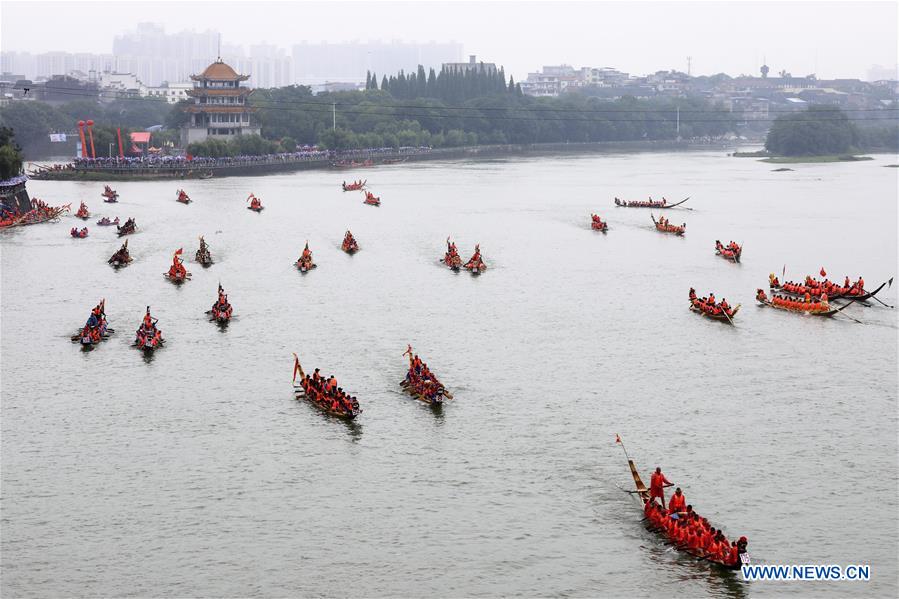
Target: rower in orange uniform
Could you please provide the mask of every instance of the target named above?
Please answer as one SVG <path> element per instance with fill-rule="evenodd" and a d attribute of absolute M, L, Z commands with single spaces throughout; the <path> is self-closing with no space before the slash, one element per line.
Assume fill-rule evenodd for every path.
<path fill-rule="evenodd" d="M 670 499 L 668 507 L 669 511 L 673 513 L 676 512 L 681 512 L 685 511 L 686 505 L 685 498 L 680 487 L 678 487 L 675 492 Z"/>
<path fill-rule="evenodd" d="M 665 507 L 664 491 L 663 490 L 665 486 L 672 486 L 672 484 L 664 475 L 661 471 L 660 467 L 657 467 L 655 471 L 651 476 L 650 483 L 650 501 L 657 497 L 659 498 L 663 507 Z"/>

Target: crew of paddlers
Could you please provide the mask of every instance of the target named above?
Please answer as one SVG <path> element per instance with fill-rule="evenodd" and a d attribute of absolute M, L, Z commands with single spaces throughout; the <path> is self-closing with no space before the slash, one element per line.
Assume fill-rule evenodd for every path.
<path fill-rule="evenodd" d="M 109 258 L 108 263 L 115 268 L 118 268 L 126 266 L 132 261 L 128 248 L 128 240 L 126 240 L 124 244 Z"/>
<path fill-rule="evenodd" d="M 428 403 L 441 403 L 444 397 L 451 398 L 442 384 L 417 354 L 413 354 L 411 344 L 407 348 L 403 355 L 409 357 L 409 367 L 405 378 L 401 385 L 410 395 Z"/>
<path fill-rule="evenodd" d="M 183 189 L 179 189 L 176 193 L 176 201 L 181 203 L 188 204 L 192 201 L 188 195 Z"/>
<path fill-rule="evenodd" d="M 304 374 L 295 354 L 294 377 L 295 382 L 298 373 L 300 377 L 300 384 L 305 398 L 323 410 L 335 415 L 352 418 L 361 413 L 360 405 L 356 397 L 345 392 L 338 384 L 336 378 L 332 375 L 325 377 L 319 374 L 320 369 L 316 368 L 311 376 Z"/>
<path fill-rule="evenodd" d="M 116 216 L 114 220 L 111 220 L 107 217 L 104 216 L 95 223 L 99 226 L 113 226 L 111 225 L 119 226 L 119 218 Z"/>
<path fill-rule="evenodd" d="M 135 345 L 142 349 L 149 350 L 153 350 L 159 347 L 163 344 L 163 340 L 161 332 L 156 326 L 157 320 L 152 317 L 150 312 L 150 308 L 148 305 L 141 324 L 136 332 Z"/>
<path fill-rule="evenodd" d="M 655 501 L 656 494 L 644 503 L 644 514 L 648 527 L 663 534 L 679 549 L 726 566 L 736 566 L 740 564 L 742 554 L 746 553 L 748 539 L 744 536 L 733 542 L 728 541 L 721 530 L 711 526 L 707 519 L 702 517 L 694 511 L 692 505 L 687 505 L 683 491 L 678 487 L 666 507 L 662 496 L 660 504 Z M 667 482 L 658 467 L 652 476 L 653 485 L 658 477 Z M 662 491 L 662 482 L 658 481 L 658 492 Z M 651 485 L 651 495 L 654 487 Z"/>
<path fill-rule="evenodd" d="M 105 298 L 98 305 L 93 308 L 85 324 L 82 328 L 80 332 L 72 337 L 72 341 L 79 341 L 83 346 L 87 347 L 95 345 L 106 339 L 109 333 L 114 332 L 108 326 L 105 311 Z"/>
<path fill-rule="evenodd" d="M 347 230 L 344 238 L 341 245 L 341 249 L 348 254 L 352 254 L 358 251 L 359 247 L 357 242 L 351 232 Z"/>
<path fill-rule="evenodd" d="M 729 260 L 736 262 L 740 261 L 742 250 L 742 246 L 731 240 L 726 246 L 720 240 L 716 240 L 715 245 L 716 253 L 721 256 Z"/>
<path fill-rule="evenodd" d="M 608 230 L 608 223 L 602 220 L 600 216 L 596 214 L 591 214 L 591 229 L 596 230 L 602 231 L 604 232 Z"/>
<path fill-rule="evenodd" d="M 256 197 L 253 193 L 250 193 L 246 201 L 250 203 L 248 209 L 259 212 L 264 208 L 260 199 Z"/>
<path fill-rule="evenodd" d="M 83 227 L 80 231 L 77 227 L 73 227 L 70 231 L 70 235 L 75 238 L 86 238 L 88 235 L 88 227 Z"/>
<path fill-rule="evenodd" d="M 677 235 L 681 235 L 685 234 L 686 224 L 676 225 L 672 225 L 666 217 L 662 216 L 657 221 L 652 217 L 657 230 L 668 233 L 673 233 Z"/>
<path fill-rule="evenodd" d="M 204 236 L 199 237 L 200 244 L 195 256 L 197 262 L 205 267 L 213 264 L 213 259 L 208 245 L 205 241 Z"/>
<path fill-rule="evenodd" d="M 664 197 L 660 200 L 656 201 L 649 197 L 649 199 L 645 201 L 631 201 L 621 200 L 615 196 L 614 201 L 616 206 L 627 207 L 657 208 L 662 208 L 667 207 L 668 203 Z"/>
<path fill-rule="evenodd" d="M 769 300 L 764 290 L 760 288 L 757 291 L 756 299 L 759 303 L 768 304 L 782 309 L 796 312 L 823 313 L 829 312 L 833 309 L 829 303 L 828 295 L 824 292 L 818 299 L 813 299 L 811 295 L 807 293 L 801 298 L 776 294 L 772 294 L 772 296 Z"/>
<path fill-rule="evenodd" d="M 802 284 L 790 281 L 785 282 L 781 285 L 777 277 L 772 272 L 769 276 L 769 287 L 793 295 L 803 296 L 808 295 L 814 298 L 827 296 L 831 298 L 846 297 L 856 297 L 866 294 L 864 278 L 860 276 L 854 283 L 850 279 L 847 275 L 842 284 L 831 281 L 826 278 L 820 281 L 808 274 Z M 822 267 L 822 276 L 826 277 L 826 273 Z"/>
<path fill-rule="evenodd" d="M 0 203 L 0 229 L 10 228 L 10 227 L 30 225 L 57 220 L 62 214 L 70 210 L 70 204 L 56 207 L 52 207 L 36 197 L 31 199 L 32 208 L 26 212 L 22 213 L 17 209 L 12 209 L 8 208 L 4 205 Z"/>
<path fill-rule="evenodd" d="M 105 188 L 101 195 L 104 199 L 104 202 L 110 203 L 114 203 L 118 201 L 119 194 L 108 185 L 105 185 Z"/>
<path fill-rule="evenodd" d="M 474 253 L 467 263 L 464 264 L 464 268 L 475 274 L 479 274 L 486 271 L 487 267 L 481 256 L 479 244 L 476 244 Z"/>
<path fill-rule="evenodd" d="M 381 202 L 379 196 L 376 197 L 374 194 L 367 190 L 365 190 L 365 196 L 364 203 L 368 205 L 379 206 Z"/>
<path fill-rule="evenodd" d="M 183 253 L 183 248 L 180 248 L 174 252 L 172 264 L 169 269 L 164 275 L 165 277 L 174 282 L 182 282 L 189 278 L 192 275 L 186 269 L 183 264 L 183 260 L 181 256 Z"/>
<path fill-rule="evenodd" d="M 128 218 L 123 225 L 119 226 L 117 224 L 117 233 L 119 237 L 130 234 L 134 233 L 136 230 L 136 222 L 134 218 Z"/>
<path fill-rule="evenodd" d="M 296 267 L 302 272 L 306 272 L 318 266 L 313 261 L 312 253 L 309 247 L 309 243 L 307 241 L 300 257 L 296 263 Z"/>
<path fill-rule="evenodd" d="M 90 217 L 90 212 L 87 206 L 84 202 L 81 202 L 78 210 L 75 214 L 76 217 L 85 220 Z"/>
<path fill-rule="evenodd" d="M 446 241 L 447 245 L 447 249 L 443 259 L 443 263 L 452 270 L 457 271 L 462 267 L 462 260 L 456 247 L 455 243 L 451 241 L 449 236 Z"/>
<path fill-rule="evenodd" d="M 229 321 L 232 315 L 233 309 L 221 284 L 218 284 L 218 297 L 216 301 L 209 312 L 214 320 L 221 323 Z"/>
<path fill-rule="evenodd" d="M 358 180 L 348 184 L 344 180 L 342 183 L 342 187 L 343 191 L 357 191 L 362 189 L 365 187 L 367 180 L 363 181 L 364 180 Z"/>
<path fill-rule="evenodd" d="M 731 319 L 735 314 L 737 309 L 729 305 L 726 299 L 722 298 L 720 302 L 717 302 L 714 293 L 709 293 L 709 295 L 699 298 L 696 293 L 695 289 L 691 287 L 689 291 L 689 298 L 691 306 L 694 310 L 714 317 L 724 316 Z"/>

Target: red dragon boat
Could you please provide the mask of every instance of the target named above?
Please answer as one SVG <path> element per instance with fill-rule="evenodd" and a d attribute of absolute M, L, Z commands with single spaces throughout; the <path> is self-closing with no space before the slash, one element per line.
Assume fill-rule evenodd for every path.
<path fill-rule="evenodd" d="M 728 543 L 722 532 L 710 526 L 707 520 L 689 508 L 671 514 L 652 499 L 650 491 L 645 485 L 633 461 L 629 457 L 620 436 L 616 435 L 616 443 L 622 446 L 634 482 L 635 490 L 626 492 L 637 496 L 640 500 L 644 515 L 643 520 L 647 530 L 658 534 L 679 551 L 696 558 L 729 570 L 738 570 L 745 565 L 750 565 L 751 560 L 747 551 L 748 539 L 741 537 L 736 541 Z M 712 533 L 720 533 L 721 542 L 713 552 L 701 548 L 703 537 Z M 706 549 L 712 545 L 705 545 Z"/>
<path fill-rule="evenodd" d="M 229 303 L 227 293 L 226 295 L 223 288 L 220 283 L 218 286 L 218 298 L 207 313 L 210 315 L 212 320 L 220 324 L 224 324 L 230 321 L 233 311 L 233 306 Z"/>
<path fill-rule="evenodd" d="M 365 191 L 365 195 L 364 204 L 375 206 L 380 206 L 381 202 L 379 197 L 374 196 L 370 191 Z"/>
<path fill-rule="evenodd" d="M 341 249 L 348 254 L 352 255 L 357 252 L 359 248 L 358 244 L 350 231 L 348 230 L 345 235 L 345 236 L 341 245 Z"/>
<path fill-rule="evenodd" d="M 679 236 L 683 236 L 685 233 L 686 225 L 685 223 L 679 226 L 670 224 L 667 218 L 662 216 L 657 222 L 652 214 L 651 217 L 656 229 L 661 232 L 673 234 Z"/>
<path fill-rule="evenodd" d="M 118 200 L 119 194 L 108 185 L 106 185 L 104 191 L 100 194 L 104 199 L 103 201 L 107 203 L 116 203 Z"/>
<path fill-rule="evenodd" d="M 188 204 L 193 201 L 183 189 L 179 189 L 176 194 L 177 195 L 176 200 L 177 201 L 184 204 Z"/>
<path fill-rule="evenodd" d="M 78 210 L 75 214 L 75 217 L 80 218 L 86 220 L 91 217 L 87 205 L 82 201 Z"/>
<path fill-rule="evenodd" d="M 312 253 L 309 247 L 308 240 L 301 255 L 301 257 L 296 261 L 296 266 L 299 271 L 304 274 L 318 266 L 313 261 Z"/>
<path fill-rule="evenodd" d="M 180 284 L 192 277 L 191 273 L 187 271 L 183 264 L 183 260 L 181 256 L 183 253 L 183 248 L 180 248 L 173 253 L 173 262 L 169 270 L 162 275 L 173 283 Z"/>
<path fill-rule="evenodd" d="M 475 251 L 469 261 L 464 266 L 465 269 L 470 271 L 474 275 L 478 275 L 486 271 L 487 267 L 481 256 L 479 244 L 476 244 Z"/>
<path fill-rule="evenodd" d="M 88 235 L 88 229 L 89 228 L 85 227 L 79 230 L 78 231 L 77 227 L 73 227 L 70 231 L 70 235 L 75 238 L 86 238 Z"/>
<path fill-rule="evenodd" d="M 742 246 L 731 240 L 727 245 L 722 244 L 719 239 L 715 243 L 716 254 L 727 260 L 736 263 L 740 262 L 742 251 Z"/>
<path fill-rule="evenodd" d="M 247 200 L 251 204 L 246 208 L 253 211 L 259 213 L 265 208 L 262 204 L 260 199 L 256 197 L 252 192 L 248 197 Z"/>
<path fill-rule="evenodd" d="M 344 181 L 342 184 L 342 189 L 344 192 L 351 191 L 355 191 L 362 190 L 365 186 L 367 182 L 367 178 L 366 180 L 358 180 L 348 184 Z"/>
<path fill-rule="evenodd" d="M 443 264 L 455 272 L 458 272 L 462 266 L 462 260 L 457 250 L 455 243 L 451 241 L 449 236 L 446 241 L 447 245 L 447 250 L 442 260 L 441 260 Z"/>
<path fill-rule="evenodd" d="M 151 316 L 150 309 L 148 305 L 142 322 L 136 333 L 134 345 L 140 349 L 147 351 L 153 351 L 163 346 L 164 342 L 161 332 L 156 325 L 158 321 Z"/>
<path fill-rule="evenodd" d="M 608 223 L 602 220 L 601 217 L 595 214 L 591 214 L 591 229 L 599 231 L 606 233 L 608 229 Z"/>
<path fill-rule="evenodd" d="M 312 377 L 305 374 L 295 353 L 294 354 L 295 361 L 293 373 L 293 385 L 296 399 L 304 399 L 320 410 L 332 416 L 348 420 L 352 420 L 362 413 L 358 400 L 338 387 L 335 377 L 326 378 L 318 375 L 317 368 Z M 299 382 L 296 381 L 299 373 Z"/>
<path fill-rule="evenodd" d="M 715 301 L 714 293 L 702 298 L 697 297 L 695 289 L 691 287 L 689 291 L 690 310 L 700 314 L 710 319 L 733 324 L 733 318 L 737 313 L 741 307 L 740 303 L 732 308 L 723 298 L 720 303 Z"/>
<path fill-rule="evenodd" d="M 409 357 L 409 367 L 405 379 L 399 383 L 404 392 L 420 402 L 433 406 L 439 406 L 446 400 L 453 400 L 452 395 L 429 369 L 426 363 L 420 360 L 418 355 L 412 353 L 411 344 L 403 355 Z"/>
<path fill-rule="evenodd" d="M 621 200 L 615 196 L 614 202 L 617 207 L 641 208 L 664 209 L 670 209 L 681 205 L 688 201 L 691 197 L 688 197 L 681 201 L 671 204 L 669 204 L 665 198 L 657 201 L 652 199 L 651 197 L 646 201 L 631 201 Z"/>

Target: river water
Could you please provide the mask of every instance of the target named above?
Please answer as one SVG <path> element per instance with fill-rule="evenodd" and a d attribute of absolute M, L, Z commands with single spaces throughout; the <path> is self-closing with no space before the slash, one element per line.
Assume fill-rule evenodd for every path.
<path fill-rule="evenodd" d="M 99 184 L 31 181 L 29 191 L 53 205 L 86 200 L 94 215 L 84 241 L 68 237 L 76 219 L 2 233 L 2 596 L 784 596 L 897 596 L 897 312 L 878 305 L 853 305 L 835 319 L 804 317 L 755 306 L 754 293 L 774 270 L 797 278 L 825 267 L 832 277 L 864 275 L 870 289 L 897 272 L 897 175 L 895 155 L 860 163 L 792 165 L 793 171 L 716 152 L 602 155 L 437 163 L 201 181 L 119 183 L 120 204 L 101 204 Z M 733 538 L 746 534 L 756 564 L 871 564 L 872 580 L 866 583 L 752 583 L 673 552 L 642 525 L 629 474 L 616 432 L 645 476 L 658 464 L 698 510 Z M 364 412 L 353 425 L 334 420 L 292 397 L 291 375 L 294 350 L 308 370 L 317 366 L 358 396 Z M 411 343 L 456 397 L 438 413 L 399 393 L 406 343 Z M 685 239 L 653 230 L 649 210 L 613 208 L 611 198 L 648 196 L 690 199 L 687 210 L 667 210 L 671 222 L 687 222 Z M 89 353 L 68 340 L 102 296 L 116 336 Z M 105 262 L 120 244 L 112 229 L 92 226 L 99 215 L 135 217 L 141 230 L 129 239 L 135 263 L 116 273 Z M 689 287 L 743 304 L 733 327 L 704 319 L 686 309 Z M 478 242 L 490 269 L 479 278 L 449 272 L 436 264 L 452 234 L 466 260 Z M 128 345 L 148 303 L 169 344 L 149 359 Z M 225 330 L 205 320 L 221 281 L 237 315 Z M 341 193 L 339 183 L 364 176 L 383 201 L 381 208 L 363 206 L 360 193 Z M 181 246 L 194 279 L 177 288 L 161 277 Z M 713 255 L 718 239 L 745 243 L 742 265 L 733 265 Z M 308 238 L 319 268 L 304 276 L 292 266 Z M 202 233 L 218 262 L 206 271 L 191 261 Z M 352 258 L 338 248 L 348 227 L 362 247 Z M 608 235 L 589 230 L 591 210 L 611 221 Z M 244 209 L 250 191 L 267 205 L 260 215 Z M 186 207 L 173 200 L 181 184 L 196 202 Z M 896 285 L 880 298 L 896 304 Z"/>

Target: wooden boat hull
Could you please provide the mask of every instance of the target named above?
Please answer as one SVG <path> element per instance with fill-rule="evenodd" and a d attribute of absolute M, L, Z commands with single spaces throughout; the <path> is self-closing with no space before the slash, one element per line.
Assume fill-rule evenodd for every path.
<path fill-rule="evenodd" d="M 323 412 L 333 417 L 348 420 L 354 420 L 362 411 L 361 409 L 352 412 L 334 411 L 327 407 L 313 400 L 306 395 L 305 391 L 301 385 L 297 383 L 294 383 L 294 392 L 296 400 L 305 400 L 311 405 Z"/>
<path fill-rule="evenodd" d="M 443 404 L 445 400 L 452 400 L 452 395 L 443 388 L 432 400 L 419 393 L 414 392 L 406 379 L 405 379 L 400 382 L 400 386 L 407 395 L 420 402 L 434 406 Z"/>
<path fill-rule="evenodd" d="M 306 265 L 299 262 L 297 262 L 296 265 L 297 269 L 302 273 L 305 274 L 313 269 L 317 268 L 317 264 Z"/>
<path fill-rule="evenodd" d="M 177 284 L 180 284 L 191 278 L 192 274 L 188 272 L 184 275 L 172 275 L 169 273 L 164 273 L 163 276 L 170 281 Z"/>
<path fill-rule="evenodd" d="M 690 310 L 712 320 L 733 324 L 732 320 L 737 314 L 742 304 L 737 304 L 732 310 L 732 312 L 729 318 L 723 313 L 717 315 L 708 313 L 697 307 L 692 305 L 690 306 Z"/>
<path fill-rule="evenodd" d="M 247 209 L 258 213 L 259 212 L 260 212 L 265 208 L 263 207 L 247 207 Z"/>
<path fill-rule="evenodd" d="M 716 250 L 716 254 L 726 260 L 735 263 L 740 263 L 740 254 L 728 253 L 723 252 L 720 250 Z"/>
<path fill-rule="evenodd" d="M 830 317 L 838 313 L 842 309 L 835 309 L 827 311 L 818 311 L 796 310 L 776 305 L 767 300 L 757 300 L 760 305 L 770 307 L 778 310 L 796 314 L 801 314 L 813 316 Z"/>
<path fill-rule="evenodd" d="M 679 202 L 672 204 L 634 204 L 630 204 L 625 201 L 615 204 L 616 207 L 637 208 L 666 209 L 670 209 L 681 205 L 688 201 L 690 196 Z"/>

